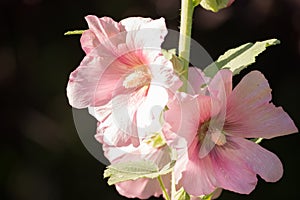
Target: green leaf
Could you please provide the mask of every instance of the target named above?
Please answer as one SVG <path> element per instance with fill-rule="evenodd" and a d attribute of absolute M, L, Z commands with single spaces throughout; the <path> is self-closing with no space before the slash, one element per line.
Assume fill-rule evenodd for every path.
<path fill-rule="evenodd" d="M 122 163 L 113 164 L 107 167 L 107 168 L 104 172 L 104 178 L 109 178 L 108 180 L 108 184 L 111 185 L 120 182 L 128 180 L 135 180 L 139 178 L 154 178 L 158 176 L 157 173 L 158 175 L 159 170 L 157 165 L 150 161 L 142 160 L 143 161 L 138 161 Z"/>
<path fill-rule="evenodd" d="M 193 6 L 195 7 L 199 5 L 201 1 L 202 0 L 193 0 Z"/>
<path fill-rule="evenodd" d="M 139 161 L 132 161 L 121 163 L 113 164 L 107 167 L 107 168 L 104 172 L 104 178 L 109 178 L 108 181 L 108 185 L 112 185 L 119 182 L 131 180 L 135 180 L 141 178 L 149 178 L 153 179 L 161 175 L 164 175 L 170 173 L 175 163 L 175 161 L 173 160 L 161 169 L 154 163 L 150 161 L 146 160 L 143 160 Z"/>
<path fill-rule="evenodd" d="M 214 11 L 212 12 L 217 12 L 221 9 L 227 7 L 229 0 L 202 0 L 201 2 L 200 0 L 200 5 L 207 10 Z"/>
<path fill-rule="evenodd" d="M 168 59 L 173 65 L 174 70 L 179 77 L 181 77 L 181 76 L 184 72 L 184 70 L 183 65 L 184 61 L 176 55 L 176 49 L 164 50 L 163 48 L 162 53 L 166 59 Z"/>
<path fill-rule="evenodd" d="M 223 69 L 229 69 L 233 72 L 233 76 L 237 74 L 248 66 L 256 62 L 255 58 L 261 53 L 266 50 L 266 48 L 270 46 L 279 44 L 280 42 L 279 40 L 275 39 L 271 39 L 269 40 L 261 41 L 254 44 L 252 43 L 248 43 L 236 48 L 226 51 L 224 55 L 220 56 L 217 61 L 213 63 L 204 69 L 204 74 L 205 72 L 206 76 L 212 77 L 216 74 L 218 70 Z"/>
<path fill-rule="evenodd" d="M 190 197 L 188 193 L 186 193 L 186 191 L 182 188 L 176 192 L 175 197 L 176 200 L 190 200 Z"/>
<path fill-rule="evenodd" d="M 68 31 L 65 33 L 63 34 L 66 35 L 74 35 L 81 34 L 86 30 L 76 30 L 72 31 Z"/>
<path fill-rule="evenodd" d="M 213 195 L 213 192 L 212 194 L 203 196 L 202 198 L 201 196 L 201 200 L 211 200 Z"/>

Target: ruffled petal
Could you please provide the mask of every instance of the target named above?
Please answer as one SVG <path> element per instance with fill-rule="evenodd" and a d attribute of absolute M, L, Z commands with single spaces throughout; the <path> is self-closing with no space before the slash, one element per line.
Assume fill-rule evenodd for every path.
<path fill-rule="evenodd" d="M 76 108 L 84 108 L 92 104 L 93 98 L 96 94 L 96 90 L 99 80 L 99 78 L 105 69 L 101 66 L 105 65 L 106 59 L 100 58 L 101 57 L 93 58 L 95 57 L 86 56 L 81 63 L 79 67 L 70 74 L 69 81 L 67 87 L 67 94 L 69 101 L 70 105 Z"/>
<path fill-rule="evenodd" d="M 107 104 L 99 107 L 89 108 L 89 112 L 99 121 L 102 122 L 98 125 L 96 137 L 99 142 L 117 146 L 123 146 L 127 145 L 131 143 L 135 146 L 138 146 L 141 139 L 139 136 L 138 129 L 142 125 L 137 122 L 137 112 L 141 105 L 145 102 L 146 97 L 147 87 L 136 91 L 129 94 L 121 94 L 115 97 Z"/>
<path fill-rule="evenodd" d="M 158 85 L 167 89 L 168 89 L 170 94 L 173 93 L 173 94 L 179 89 L 182 84 L 182 82 L 176 74 L 175 74 L 172 63 L 163 56 L 160 52 L 161 51 L 153 50 L 147 50 L 146 52 L 147 58 L 151 60 L 152 62 L 148 64 L 152 77 L 151 84 Z"/>
<path fill-rule="evenodd" d="M 85 30 L 87 31 L 84 31 L 80 39 L 80 41 L 82 48 L 86 54 L 90 53 L 90 52 L 98 46 L 99 46 L 100 43 L 95 34 L 90 30 Z"/>
<path fill-rule="evenodd" d="M 125 146 L 129 145 L 133 143 L 132 140 L 135 138 L 121 130 L 114 122 L 112 115 L 109 115 L 105 121 L 103 122 L 98 122 L 97 127 L 97 131 L 95 137 L 97 141 L 103 144 L 104 143 L 105 143 L 116 146 L 116 147 Z M 134 140 L 137 146 L 139 141 Z"/>
<path fill-rule="evenodd" d="M 86 20 L 88 24 L 89 30 L 92 34 L 86 31 L 88 33 L 83 35 L 81 39 L 82 48 L 84 49 L 87 54 L 90 50 L 93 46 L 97 48 L 100 44 L 102 47 L 102 49 L 112 49 L 118 46 L 119 43 L 125 43 L 126 39 L 125 40 L 126 36 L 125 29 L 120 23 L 116 22 L 112 19 L 110 17 L 106 17 L 98 18 L 99 17 L 92 15 L 90 15 L 85 17 Z M 92 41 L 87 40 L 92 38 Z"/>
<path fill-rule="evenodd" d="M 120 22 L 125 28 L 127 32 L 126 39 L 129 49 L 149 49 L 160 50 L 160 47 L 167 33 L 167 30 L 164 18 L 156 19 L 158 20 L 153 20 L 149 18 L 134 17 L 130 17 L 130 18 L 125 19 Z"/>
<path fill-rule="evenodd" d="M 248 138 L 253 138 L 260 137 L 269 139 L 275 137 L 290 134 L 298 131 L 293 121 L 285 111 L 280 107 L 275 107 L 272 103 L 268 103 L 271 99 L 271 90 L 268 83 L 263 74 L 257 71 L 253 71 L 246 75 L 235 88 L 228 99 L 226 122 L 225 125 L 224 130 L 230 134 L 237 136 Z"/>
<path fill-rule="evenodd" d="M 127 89 L 122 85 L 123 77 L 130 71 L 123 65 L 114 62 L 115 58 L 109 56 L 107 57 L 91 56 L 91 53 L 85 57 L 78 68 L 71 73 L 70 76 L 67 88 L 67 94 L 69 101 L 70 105 L 76 108 L 84 108 L 90 106 L 100 106 L 106 103 L 112 99 L 113 93 L 126 93 Z M 101 47 L 99 47 L 92 51 L 94 51 Z"/>

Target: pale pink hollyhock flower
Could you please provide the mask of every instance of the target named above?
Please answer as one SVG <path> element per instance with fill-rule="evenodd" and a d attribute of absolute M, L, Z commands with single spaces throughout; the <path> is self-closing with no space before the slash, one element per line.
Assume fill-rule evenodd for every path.
<path fill-rule="evenodd" d="M 144 140 L 138 147 L 134 147 L 131 145 L 124 147 L 117 147 L 106 145 L 104 142 L 103 149 L 105 155 L 112 164 L 128 162 L 129 161 L 140 161 L 142 160 L 151 161 L 158 165 L 159 168 L 162 168 L 166 165 L 171 161 L 170 156 L 170 151 L 168 146 L 164 145 L 157 148 L 148 143 Z M 158 197 L 162 195 L 162 191 L 159 184 L 158 180 L 156 178 L 152 179 L 146 178 L 139 178 L 141 179 L 126 181 L 115 184 L 116 189 L 120 194 L 129 198 L 147 199 L 152 196 Z M 162 179 L 167 190 L 170 191 L 170 182 L 171 178 L 170 174 L 166 175 L 162 175 Z"/>
<path fill-rule="evenodd" d="M 161 45 L 167 33 L 165 22 L 163 18 L 153 20 L 149 18 L 133 17 L 122 20 L 118 23 L 108 17 L 97 18 L 96 16 L 87 16 L 86 19 L 89 29 L 82 34 L 81 41 L 82 47 L 86 54 L 79 67 L 71 73 L 67 88 L 67 95 L 69 99 L 69 103 L 76 108 L 84 108 L 88 107 L 91 114 L 95 116 L 100 123 L 99 127 L 101 135 L 97 137 L 102 143 L 106 138 L 106 142 L 120 146 L 132 143 L 136 146 L 139 144 L 139 137 L 147 135 L 147 129 L 159 129 L 157 122 L 153 123 L 153 119 L 157 120 L 157 113 L 160 113 L 165 106 L 169 97 L 168 92 L 172 90 L 176 91 L 180 86 L 181 83 L 178 77 L 174 74 L 171 62 L 164 58 L 161 52 Z"/>
<path fill-rule="evenodd" d="M 280 107 L 275 107 L 271 102 L 271 90 L 267 81 L 263 75 L 257 71 L 253 71 L 246 75 L 236 87 L 232 91 L 232 72 L 228 70 L 220 70 L 216 75 L 209 83 L 207 89 L 201 90 L 199 95 L 192 95 L 181 93 L 177 93 L 176 99 L 168 104 L 169 110 L 165 112 L 165 116 L 166 122 L 172 126 L 172 131 L 180 137 L 185 138 L 188 146 L 187 154 L 181 156 L 177 161 L 175 166 L 175 170 L 178 176 L 177 180 L 190 195 L 197 196 L 206 195 L 211 193 L 217 188 L 221 188 L 239 193 L 246 194 L 250 193 L 255 187 L 257 183 L 257 174 L 266 181 L 271 182 L 277 181 L 282 177 L 283 171 L 282 165 L 277 156 L 259 145 L 245 138 L 256 138 L 260 137 L 268 139 L 297 132 L 297 128 L 286 112 Z M 199 89 L 199 86 L 203 84 L 203 78 L 200 77 L 198 82 L 194 78 L 192 88 Z M 202 96 L 209 91 L 211 96 Z M 176 142 L 174 146 L 176 149 Z"/>

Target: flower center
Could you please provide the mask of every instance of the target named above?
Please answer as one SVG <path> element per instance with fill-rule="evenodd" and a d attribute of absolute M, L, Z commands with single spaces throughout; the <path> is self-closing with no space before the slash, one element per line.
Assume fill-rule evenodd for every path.
<path fill-rule="evenodd" d="M 200 143 L 202 144 L 205 138 L 205 137 L 209 137 L 209 139 L 217 145 L 220 146 L 224 145 L 226 142 L 226 136 L 224 132 L 224 131 L 215 128 L 211 126 L 214 126 L 210 124 L 210 120 L 208 120 L 200 125 L 198 129 L 198 138 Z"/>
<path fill-rule="evenodd" d="M 134 70 L 133 72 L 126 76 L 125 80 L 123 82 L 123 86 L 126 88 L 136 88 L 142 86 L 143 86 L 150 83 L 151 81 L 151 76 L 149 72 L 145 66 L 143 66 Z"/>

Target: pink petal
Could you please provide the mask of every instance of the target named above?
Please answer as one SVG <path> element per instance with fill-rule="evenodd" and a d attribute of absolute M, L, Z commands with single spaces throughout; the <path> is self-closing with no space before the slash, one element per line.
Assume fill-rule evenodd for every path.
<path fill-rule="evenodd" d="M 172 128 L 166 121 L 163 125 L 163 127 L 162 132 L 165 138 L 166 142 L 168 146 L 173 148 L 174 151 L 176 151 L 177 157 L 176 163 L 173 170 L 174 170 L 175 178 L 175 183 L 178 184 L 180 179 L 182 178 L 182 173 L 185 169 L 189 159 L 188 156 L 188 147 L 186 139 L 183 137 L 178 136 L 177 134 L 171 131 L 171 127 Z"/>
<path fill-rule="evenodd" d="M 247 166 L 247 163 L 243 162 L 242 158 L 238 157 L 239 156 L 235 155 L 239 153 L 241 147 L 237 147 L 232 145 L 226 144 L 228 146 L 220 147 L 215 147 L 213 151 L 209 155 L 212 161 L 213 165 L 214 175 L 217 180 L 216 186 L 221 188 L 239 193 L 245 194 L 249 194 L 255 187 L 257 183 L 256 173 L 252 171 L 252 169 Z M 242 155 L 246 157 L 248 155 Z"/>
<path fill-rule="evenodd" d="M 273 153 L 265 149 L 259 145 L 251 141 L 245 139 L 234 137 L 233 136 L 230 140 L 236 144 L 238 144 L 240 148 L 237 152 L 235 152 L 240 159 L 244 162 L 256 173 L 262 177 L 265 181 L 270 182 L 275 182 L 279 180 L 282 176 L 283 174 L 283 169 L 282 164 L 278 157 Z"/>
<path fill-rule="evenodd" d="M 70 74 L 70 76 L 67 88 L 67 94 L 69 101 L 70 105 L 76 108 L 84 108 L 90 106 L 99 106 L 104 104 L 111 100 L 113 90 L 116 93 L 126 90 L 122 85 L 122 81 L 123 75 L 127 73 L 126 69 L 121 65 L 117 65 L 117 63 L 111 63 L 116 59 L 113 57 L 94 57 L 89 55 L 84 58 L 79 67 Z"/>
<path fill-rule="evenodd" d="M 88 54 L 90 49 L 94 46 L 95 48 L 100 44 L 104 47 L 108 48 L 117 47 L 118 43 L 121 41 L 125 42 L 125 30 L 123 26 L 119 23 L 108 17 L 105 17 L 99 18 L 96 16 L 90 15 L 85 17 L 89 27 L 89 31 L 91 31 L 94 35 L 95 36 L 91 36 L 91 34 L 83 35 L 81 39 L 81 43 L 84 50 L 85 50 Z M 87 42 L 89 38 L 84 38 L 87 36 L 94 40 Z"/>
<path fill-rule="evenodd" d="M 117 191 L 122 195 L 128 198 L 132 198 L 147 199 L 151 197 L 152 196 L 158 197 L 163 194 L 162 193 L 157 179 L 147 179 L 144 178 L 133 181 L 127 181 L 115 184 Z"/>
<path fill-rule="evenodd" d="M 213 105 L 211 113 L 216 113 L 218 110 L 218 112 L 217 116 L 213 116 L 211 120 L 210 121 L 210 126 L 214 129 L 222 130 L 224 126 L 226 114 L 226 111 L 227 99 L 231 92 L 232 88 L 232 73 L 230 70 L 224 69 L 226 70 L 222 70 L 218 71 L 216 75 L 214 76 L 209 84 L 207 89 L 209 93 L 209 95 L 213 97 L 213 99 L 217 99 L 214 102 L 217 100 L 219 106 L 216 106 L 217 103 L 211 104 Z"/>
<path fill-rule="evenodd" d="M 282 165 L 280 161 L 277 156 L 263 148 L 253 142 L 249 141 L 245 139 L 232 137 L 227 137 L 228 141 L 225 145 L 226 146 L 216 147 L 210 155 L 218 184 L 217 186 L 225 189 L 244 194 L 249 194 L 256 187 L 257 181 L 256 174 L 258 174 L 267 181 L 274 182 L 280 179 L 282 175 L 283 171 Z"/>
<path fill-rule="evenodd" d="M 224 102 L 226 106 L 226 100 L 227 98 L 230 94 L 232 90 L 232 72 L 229 70 L 225 69 L 217 72 L 217 73 L 212 79 L 208 86 L 209 93 L 214 97 L 220 100 L 220 101 L 224 101 Z"/>
<path fill-rule="evenodd" d="M 180 93 L 178 92 L 173 98 L 168 105 L 167 104 L 168 110 L 164 112 L 165 116 L 165 121 L 172 126 L 171 131 L 175 133 L 180 137 L 182 137 L 186 139 L 188 144 L 189 145 L 193 140 L 197 132 L 200 119 L 199 111 L 198 98 L 197 96 L 192 96 L 185 93 Z"/>
<path fill-rule="evenodd" d="M 227 137 L 227 143 L 223 146 L 216 146 L 205 158 L 198 158 L 199 144 L 196 138 L 189 148 L 189 159 L 182 174 L 182 178 L 180 182 L 188 193 L 195 196 L 206 195 L 211 193 L 217 188 L 221 188 L 243 194 L 249 194 L 255 187 L 257 183 L 256 173 L 258 174 L 267 181 L 274 182 L 281 178 L 283 171 L 281 163 L 277 156 L 254 143 L 245 139 L 232 137 Z"/>
<path fill-rule="evenodd" d="M 249 194 L 255 187 L 257 182 L 256 173 L 265 174 L 263 169 L 267 166 L 273 164 L 278 167 L 278 164 L 272 153 L 265 150 L 258 152 L 265 154 L 261 157 L 272 156 L 266 160 L 266 164 L 263 165 L 259 162 L 263 162 L 252 147 L 246 152 L 249 146 L 243 146 L 238 143 L 229 139 L 225 146 L 216 147 L 210 152 L 208 156 L 201 158 L 198 157 L 199 148 L 199 144 L 197 140 L 189 147 L 189 160 L 185 170 L 182 176 L 181 182 L 185 190 L 190 194 L 196 196 L 206 195 L 212 193 L 217 188 L 221 188 L 244 194 Z M 277 173 L 281 176 L 276 166 L 273 174 Z M 255 170 L 261 166 L 262 171 Z M 255 161 L 253 156 L 257 157 Z M 254 154 L 250 152 L 254 150 Z M 272 171 L 274 169 L 268 168 Z"/>
<path fill-rule="evenodd" d="M 201 124 L 208 121 L 209 120 L 210 120 L 210 127 L 211 126 L 213 126 L 213 122 L 210 119 L 214 117 L 220 113 L 221 105 L 220 106 L 220 101 L 217 100 L 208 96 L 198 95 L 197 98 L 198 103 L 197 106 L 198 106 L 200 111 L 199 111 L 198 115 L 200 115 L 200 121 L 199 121 Z"/>
<path fill-rule="evenodd" d="M 89 15 L 85 17 L 85 18 L 88 24 L 90 30 L 92 30 L 100 41 L 104 38 L 102 37 L 108 38 L 117 34 L 120 32 L 125 31 L 123 27 L 118 23 L 109 17 L 105 17 L 99 18 L 97 16 L 91 15 Z"/>
<path fill-rule="evenodd" d="M 207 90 L 202 89 L 202 87 L 209 83 L 209 78 L 205 76 L 205 75 L 201 70 L 196 67 L 189 67 L 189 71 L 188 76 L 189 74 L 188 83 L 188 89 L 187 93 L 192 94 L 201 94 L 205 95 L 205 91 Z"/>
<path fill-rule="evenodd" d="M 197 135 L 200 124 L 210 119 L 210 117 L 215 115 L 219 112 L 220 108 L 219 104 L 211 98 L 207 96 L 203 96 L 199 95 L 198 96 L 194 96 L 184 93 L 178 92 L 170 102 L 169 102 L 167 111 L 165 111 L 165 122 L 171 126 L 171 131 L 177 135 L 176 142 L 179 138 L 183 138 L 187 141 L 187 146 L 189 146 Z M 177 149 L 176 144 L 173 148 Z"/>
<path fill-rule="evenodd" d="M 91 31 L 90 30 L 86 30 L 82 35 L 80 40 L 82 48 L 85 52 L 87 54 L 97 47 L 100 43 L 97 38 L 95 34 Z"/>
<path fill-rule="evenodd" d="M 195 67 L 189 67 L 188 78 L 188 89 L 187 93 L 192 94 L 205 94 L 201 88 L 203 86 L 209 83 L 209 78 L 205 76 L 205 74 L 199 69 Z"/>
<path fill-rule="evenodd" d="M 235 88 L 228 99 L 226 122 L 224 129 L 227 132 L 234 135 L 249 138 L 254 138 L 258 137 L 269 138 L 290 134 L 298 131 L 293 121 L 281 107 L 275 107 L 272 103 L 268 103 L 271 99 L 271 90 L 267 81 L 263 75 L 257 71 L 253 71 L 246 75 Z"/>
<path fill-rule="evenodd" d="M 76 108 L 84 108 L 92 104 L 92 100 L 95 93 L 94 93 L 97 87 L 97 84 L 99 80 L 99 78 L 103 72 L 104 69 L 101 67 L 105 61 L 103 59 L 86 56 L 81 63 L 81 65 L 75 70 L 71 73 L 67 87 L 67 94 L 69 101 L 70 105 Z"/>
<path fill-rule="evenodd" d="M 203 158 L 209 154 L 216 144 L 215 140 L 211 137 L 215 136 L 222 135 L 219 130 L 222 130 L 224 122 L 224 117 L 222 116 L 223 112 L 222 113 L 220 101 L 217 101 L 216 99 L 205 96 L 199 96 L 198 99 L 200 110 L 200 122 L 199 127 L 201 127 L 197 129 L 207 129 L 206 132 L 205 136 L 203 139 L 202 144 L 200 148 L 198 156 L 201 158 Z"/>
<path fill-rule="evenodd" d="M 206 195 L 212 193 L 216 188 L 216 180 L 215 175 L 213 169 L 213 164 L 209 156 L 207 156 L 203 159 L 199 159 L 198 154 L 199 148 L 197 139 L 195 139 L 191 146 L 189 148 L 189 160 L 186 166 L 185 170 L 182 174 L 181 184 L 182 184 L 186 192 L 191 195 L 196 196 Z"/>

